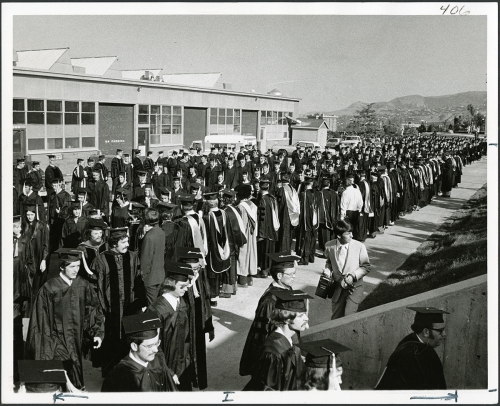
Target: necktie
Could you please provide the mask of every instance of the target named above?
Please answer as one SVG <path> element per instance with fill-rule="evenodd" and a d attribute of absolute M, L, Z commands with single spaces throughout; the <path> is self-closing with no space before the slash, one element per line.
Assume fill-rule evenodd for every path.
<path fill-rule="evenodd" d="M 342 273 L 345 264 L 346 256 L 346 249 L 344 245 L 340 245 L 339 249 L 338 256 L 339 267 Z"/>
<path fill-rule="evenodd" d="M 14 258 L 18 257 L 18 239 L 16 238 L 14 238 Z"/>

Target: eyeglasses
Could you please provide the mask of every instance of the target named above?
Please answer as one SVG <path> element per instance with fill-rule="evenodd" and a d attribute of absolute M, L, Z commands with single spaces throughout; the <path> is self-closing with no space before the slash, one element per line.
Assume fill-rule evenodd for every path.
<path fill-rule="evenodd" d="M 438 329 L 432 328 L 428 328 L 431 330 L 439 332 L 439 334 L 442 334 L 445 329 L 445 328 Z"/>
<path fill-rule="evenodd" d="M 158 342 L 153 344 L 147 345 L 140 344 L 142 345 L 148 350 L 150 350 L 154 348 L 158 348 L 160 346 L 161 342 L 161 340 L 158 340 Z"/>
<path fill-rule="evenodd" d="M 296 272 L 292 272 L 294 273 L 283 273 L 283 274 L 291 277 L 295 277 L 296 276 Z"/>

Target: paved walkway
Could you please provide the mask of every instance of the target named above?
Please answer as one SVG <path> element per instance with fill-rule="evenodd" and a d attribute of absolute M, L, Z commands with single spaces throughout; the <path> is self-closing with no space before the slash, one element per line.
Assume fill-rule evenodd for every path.
<path fill-rule="evenodd" d="M 463 174 L 461 186 L 453 190 L 451 198 L 438 197 L 428 206 L 399 220 L 382 235 L 377 235 L 376 239 L 368 239 L 366 243 L 372 266 L 370 274 L 365 277 L 365 295 L 369 294 L 377 285 L 402 264 L 411 253 L 434 232 L 452 213 L 458 209 L 486 182 L 487 164 L 486 157 L 482 160 L 466 167 Z M 220 299 L 217 307 L 213 308 L 215 331 L 216 336 L 213 342 L 207 343 L 208 391 L 237 391 L 243 389 L 250 377 L 241 377 L 238 372 L 240 357 L 258 300 L 272 279 L 254 279 L 254 286 L 244 289 L 239 289 L 237 295 L 229 299 Z M 315 263 L 307 266 L 298 266 L 294 287 L 305 291 L 313 296 L 326 259 L 316 258 Z M 331 302 L 317 297 L 311 301 L 309 316 L 311 326 L 328 321 L 331 315 Z M 92 368 L 85 368 L 85 380 L 89 391 L 99 391 L 101 384 L 100 371 Z M 90 365 L 86 361 L 85 366 Z"/>

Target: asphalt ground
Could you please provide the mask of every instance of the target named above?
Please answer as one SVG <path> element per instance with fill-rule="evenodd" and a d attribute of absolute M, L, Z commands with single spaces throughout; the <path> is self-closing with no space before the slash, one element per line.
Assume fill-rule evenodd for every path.
<path fill-rule="evenodd" d="M 460 185 L 452 190 L 451 198 L 435 197 L 431 204 L 398 220 L 395 225 L 386 230 L 384 234 L 365 241 L 372 267 L 371 271 L 364 279 L 364 292 L 366 296 L 391 273 L 404 263 L 407 257 L 416 250 L 419 245 L 438 229 L 440 225 L 458 209 L 487 181 L 487 160 L 484 156 L 481 160 L 465 167 Z M 211 342 L 207 341 L 208 391 L 240 391 L 248 382 L 250 377 L 241 377 L 238 372 L 241 354 L 254 314 L 258 300 L 272 280 L 270 277 L 266 279 L 254 279 L 254 286 L 238 289 L 237 294 L 229 299 L 219 299 L 217 307 L 212 308 L 215 330 L 215 339 Z M 302 289 L 313 296 L 326 260 L 318 257 L 313 264 L 306 266 L 297 266 L 297 274 L 294 285 L 295 289 Z M 331 312 L 331 301 L 317 297 L 310 301 L 309 324 L 313 326 L 330 320 Z M 84 361 L 84 370 L 86 387 L 90 392 L 99 391 L 102 384 L 100 370 L 91 367 L 90 362 Z"/>

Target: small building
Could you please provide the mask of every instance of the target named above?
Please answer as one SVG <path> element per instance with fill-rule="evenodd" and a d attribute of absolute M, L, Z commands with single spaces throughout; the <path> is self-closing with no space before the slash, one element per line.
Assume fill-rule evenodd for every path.
<path fill-rule="evenodd" d="M 259 149 L 264 150 L 277 139 L 288 139 L 288 126 L 286 117 L 298 116 L 299 100 L 274 93 L 260 94 L 231 90 L 231 86 L 221 81 L 221 73 L 166 74 L 159 68 L 121 71 L 115 68 L 116 56 L 82 58 L 70 57 L 68 48 L 14 52 L 13 91 L 14 159 L 20 157 L 40 161 L 44 167 L 48 160 L 46 154 L 55 154 L 64 173 L 70 173 L 78 158 L 86 158 L 100 153 L 112 158 L 118 147 L 129 153 L 136 147 L 145 152 L 189 147 L 193 140 L 202 140 L 208 135 L 243 135 L 256 136 Z"/>
<path fill-rule="evenodd" d="M 292 134 L 292 142 L 303 141 L 311 141 L 318 142 L 320 145 L 325 146 L 327 141 L 327 134 L 329 127 L 327 123 L 324 119 L 308 118 L 307 117 L 303 118 L 300 117 L 296 119 L 297 124 L 291 126 Z"/>

